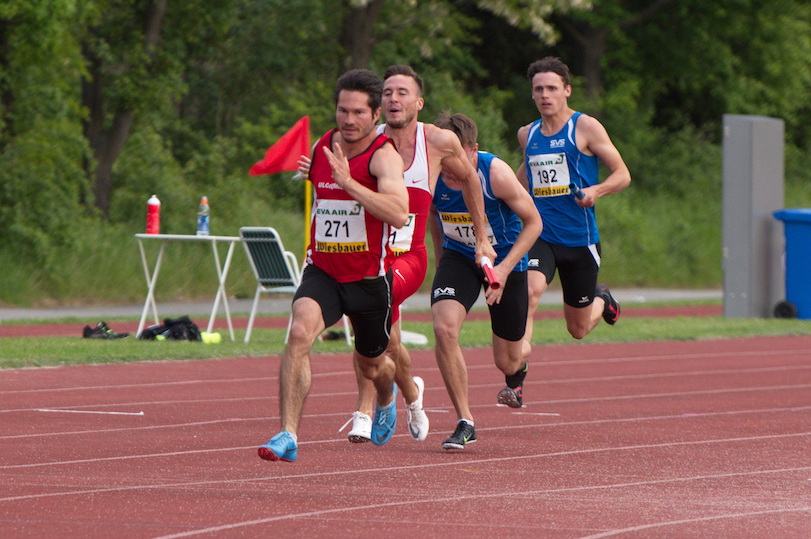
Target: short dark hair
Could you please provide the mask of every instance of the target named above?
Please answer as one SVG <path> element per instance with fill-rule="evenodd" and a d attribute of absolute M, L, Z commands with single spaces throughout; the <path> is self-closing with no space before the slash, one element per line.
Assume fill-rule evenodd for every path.
<path fill-rule="evenodd" d="M 531 83 L 534 76 L 539 73 L 552 72 L 558 74 L 562 79 L 565 86 L 570 86 L 570 82 L 569 69 L 567 65 L 557 57 L 548 56 L 540 60 L 534 62 L 528 67 L 527 76 Z"/>
<path fill-rule="evenodd" d="M 423 80 L 416 72 L 413 68 L 407 65 L 397 64 L 388 67 L 385 71 L 383 77 L 384 81 L 393 76 L 398 75 L 403 75 L 411 77 L 414 79 L 418 86 L 420 95 L 421 96 L 424 90 L 424 84 Z"/>
<path fill-rule="evenodd" d="M 335 91 L 334 98 L 337 106 L 339 94 L 343 90 L 366 92 L 369 97 L 368 104 L 373 111 L 380 109 L 382 102 L 383 80 L 377 75 L 370 70 L 362 69 L 355 69 L 346 72 L 338 78 Z"/>
<path fill-rule="evenodd" d="M 477 142 L 478 132 L 476 123 L 472 119 L 461 113 L 452 114 L 447 110 L 442 112 L 434 123 L 435 126 L 453 131 L 457 136 L 463 146 L 473 147 Z"/>

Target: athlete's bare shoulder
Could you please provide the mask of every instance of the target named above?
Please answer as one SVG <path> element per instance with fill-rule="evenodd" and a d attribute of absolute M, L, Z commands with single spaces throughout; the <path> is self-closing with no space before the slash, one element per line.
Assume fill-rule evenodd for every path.
<path fill-rule="evenodd" d="M 591 135 L 595 134 L 600 135 L 606 132 L 606 129 L 600 121 L 594 117 L 583 113 L 582 112 L 577 122 L 577 132 L 579 136 L 580 133 Z"/>
<path fill-rule="evenodd" d="M 582 151 L 586 150 L 586 153 L 591 153 L 593 146 L 605 143 L 610 141 L 607 131 L 601 122 L 594 117 L 586 114 L 581 114 L 577 121 L 576 134 L 578 146 Z"/>
<path fill-rule="evenodd" d="M 380 146 L 372 156 L 372 161 L 370 165 L 377 163 L 384 162 L 387 167 L 389 163 L 393 163 L 400 168 L 400 172 L 402 173 L 402 159 L 397 151 L 393 141 Z"/>
<path fill-rule="evenodd" d="M 433 146 L 443 147 L 452 146 L 453 139 L 457 137 L 452 131 L 438 127 L 435 125 L 426 123 L 424 125 L 424 129 L 426 140 Z"/>
<path fill-rule="evenodd" d="M 432 157 L 439 157 L 440 159 L 450 155 L 463 155 L 458 136 L 451 130 L 440 128 L 432 124 L 425 124 L 425 135 L 428 146 L 428 150 Z"/>
<path fill-rule="evenodd" d="M 517 137 L 519 144 L 523 147 L 525 147 L 528 138 L 528 134 L 531 127 L 534 122 L 529 123 L 520 127 L 517 132 Z"/>

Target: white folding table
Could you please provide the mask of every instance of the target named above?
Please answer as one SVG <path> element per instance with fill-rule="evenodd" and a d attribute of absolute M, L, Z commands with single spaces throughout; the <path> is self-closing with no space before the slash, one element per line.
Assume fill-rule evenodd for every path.
<path fill-rule="evenodd" d="M 225 284 L 235 245 L 241 240 L 238 236 L 208 236 L 163 234 L 135 234 L 138 243 L 148 290 L 144 306 L 136 335 L 139 336 L 144 328 L 150 309 L 156 325 L 160 323 L 154 295 L 156 285 L 166 244 L 170 242 L 188 242 L 209 243 L 212 249 L 218 280 L 218 287 L 208 325 L 206 331 L 211 333 L 221 300 L 224 308 L 231 340 L 235 340 L 227 297 L 225 291 Z M 160 241 L 160 245 L 154 265 L 151 271 L 144 246 L 144 240 Z M 223 264 L 220 263 L 218 244 L 227 244 L 227 253 Z"/>

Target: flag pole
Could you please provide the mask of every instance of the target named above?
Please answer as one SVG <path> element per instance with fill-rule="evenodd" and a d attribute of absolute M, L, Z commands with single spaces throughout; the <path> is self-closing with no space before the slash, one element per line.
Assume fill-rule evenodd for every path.
<path fill-rule="evenodd" d="M 305 200 L 304 217 L 305 221 L 304 232 L 305 232 L 303 248 L 304 252 L 304 256 L 306 259 L 306 251 L 309 244 L 310 238 L 311 215 L 312 197 L 311 182 L 306 180 L 303 181 L 305 192 Z"/>

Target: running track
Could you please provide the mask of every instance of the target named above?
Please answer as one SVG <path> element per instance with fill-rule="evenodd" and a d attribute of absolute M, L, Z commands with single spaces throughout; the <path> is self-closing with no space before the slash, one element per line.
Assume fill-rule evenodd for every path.
<path fill-rule="evenodd" d="M 525 389 L 526 407 L 519 411 L 494 405 L 503 380 L 492 363 L 489 349 L 466 350 L 478 441 L 461 453 L 447 453 L 439 446 L 454 428 L 455 418 L 431 352 L 413 352 L 414 371 L 427 379 L 426 405 L 433 429 L 424 443 L 410 440 L 400 400 L 398 433 L 387 446 L 351 445 L 338 430 L 354 407 L 355 389 L 347 354 L 313 356 L 313 388 L 306 404 L 297 463 L 266 462 L 256 457 L 256 447 L 277 431 L 277 357 L 0 370 L 0 536 L 5 537 L 423 537 L 676 538 L 709 537 L 808 538 L 811 526 L 811 336 L 713 341 L 536 347 Z"/>

